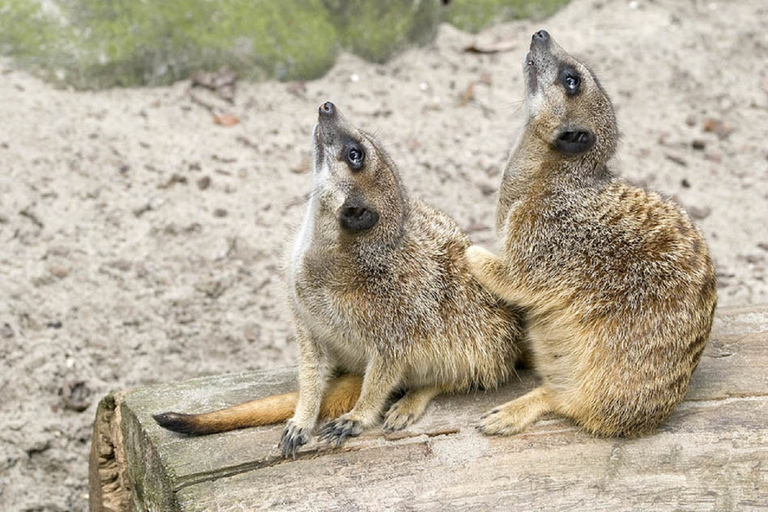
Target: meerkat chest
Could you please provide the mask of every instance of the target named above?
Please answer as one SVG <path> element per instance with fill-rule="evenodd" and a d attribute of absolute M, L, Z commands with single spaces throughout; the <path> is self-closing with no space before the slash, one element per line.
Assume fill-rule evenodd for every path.
<path fill-rule="evenodd" d="M 305 256 L 312 245 L 319 206 L 317 199 L 315 197 L 311 197 L 307 208 L 298 231 L 295 236 L 291 252 L 288 270 L 288 278 L 291 288 L 295 288 L 296 282 L 303 270 Z"/>
<path fill-rule="evenodd" d="M 323 283 L 308 281 L 307 276 L 312 265 L 312 254 L 307 257 L 307 262 L 294 289 L 294 309 L 297 319 L 333 362 L 335 366 L 346 371 L 362 373 L 376 348 L 368 331 L 362 328 L 358 319 L 351 307 L 327 281 Z"/>
<path fill-rule="evenodd" d="M 298 320 L 320 341 L 331 351 L 343 358 L 353 360 L 364 349 L 360 348 L 369 344 L 365 334 L 368 330 L 362 326 L 359 317 L 359 310 L 364 307 L 354 300 L 355 292 L 349 290 L 348 276 L 344 271 L 344 263 L 332 249 L 311 244 L 299 253 L 289 284 L 293 308 Z"/>

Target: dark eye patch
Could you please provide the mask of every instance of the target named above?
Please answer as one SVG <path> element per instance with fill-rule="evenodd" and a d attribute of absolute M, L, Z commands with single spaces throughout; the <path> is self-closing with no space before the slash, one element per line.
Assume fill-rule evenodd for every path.
<path fill-rule="evenodd" d="M 565 66 L 560 70 L 559 79 L 565 90 L 566 94 L 571 95 L 577 95 L 580 89 L 581 78 L 578 72 L 572 66 Z"/>
<path fill-rule="evenodd" d="M 575 129 L 561 132 L 554 145 L 561 151 L 568 154 L 576 154 L 584 152 L 592 148 L 595 142 L 595 136 L 590 130 Z"/>
<path fill-rule="evenodd" d="M 377 224 L 379 220 L 379 214 L 373 207 L 367 204 L 365 200 L 352 194 L 345 202 L 342 206 L 339 213 L 339 221 L 341 226 L 346 230 L 352 232 L 360 232 L 371 228 Z"/>
<path fill-rule="evenodd" d="M 352 142 L 346 146 L 344 156 L 347 163 L 353 171 L 359 171 L 362 167 L 365 160 L 365 150 L 358 142 Z"/>

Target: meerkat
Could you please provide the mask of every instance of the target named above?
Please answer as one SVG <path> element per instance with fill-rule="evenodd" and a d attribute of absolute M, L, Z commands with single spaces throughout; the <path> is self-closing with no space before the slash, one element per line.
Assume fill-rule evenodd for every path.
<path fill-rule="evenodd" d="M 327 102 L 319 107 L 318 122 L 313 130 L 314 150 L 313 186 L 306 214 L 293 246 L 286 275 L 300 351 L 299 393 L 267 398 L 205 415 L 162 414 L 155 417 L 161 425 L 176 431 L 201 433 L 284 420 L 286 412 L 293 411 L 279 443 L 283 457 L 295 456 L 297 448 L 308 442 L 320 416 L 347 411 L 320 429 L 320 439 L 339 444 L 378 423 L 391 395 L 398 390 L 406 391 L 385 413 L 384 430 L 403 429 L 421 416 L 430 400 L 438 394 L 477 388 L 493 388 L 507 380 L 516 362 L 526 355 L 520 312 L 487 292 L 471 274 L 464 255 L 471 242 L 452 219 L 441 211 L 408 197 L 396 167 L 381 145 L 369 134 L 349 124 L 333 103 Z M 350 375 L 341 383 L 333 377 L 338 374 Z"/>
<path fill-rule="evenodd" d="M 716 302 L 716 277 L 705 239 L 682 209 L 657 194 L 630 185 L 613 177 L 606 164 L 616 151 L 618 132 L 612 104 L 592 71 L 561 48 L 544 30 L 535 33 L 523 65 L 526 82 L 526 124 L 503 174 L 496 222 L 504 253 L 499 257 L 475 245 L 466 252 L 473 274 L 490 292 L 525 310 L 533 366 L 542 380 L 540 387 L 483 415 L 479 429 L 488 434 L 514 435 L 549 413 L 569 417 L 589 432 L 603 436 L 634 436 L 652 432 L 684 397 L 710 333 Z"/>

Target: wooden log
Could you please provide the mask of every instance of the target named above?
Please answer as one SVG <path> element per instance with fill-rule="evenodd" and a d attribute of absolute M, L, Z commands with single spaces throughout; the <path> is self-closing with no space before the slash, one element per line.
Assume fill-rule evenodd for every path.
<path fill-rule="evenodd" d="M 313 442 L 302 450 L 296 460 L 282 460 L 276 447 L 283 426 L 260 427 L 201 437 L 189 437 L 165 431 L 153 422 L 151 414 L 171 409 L 189 412 L 206 411 L 295 388 L 295 369 L 214 376 L 114 393 L 102 400 L 95 420 L 90 472 L 91 510 L 177 510 L 182 511 L 282 509 L 301 510 L 435 510 L 439 509 L 602 510 L 764 510 L 768 503 L 768 305 L 719 310 L 710 341 L 693 379 L 688 397 L 656 434 L 638 439 L 601 439 L 589 436 L 564 419 L 544 420 L 517 437 L 485 437 L 475 429 L 480 414 L 531 389 L 535 383 L 530 371 L 498 391 L 439 397 L 430 406 L 425 417 L 403 432 L 385 435 L 378 428 L 347 442 L 340 450 Z"/>

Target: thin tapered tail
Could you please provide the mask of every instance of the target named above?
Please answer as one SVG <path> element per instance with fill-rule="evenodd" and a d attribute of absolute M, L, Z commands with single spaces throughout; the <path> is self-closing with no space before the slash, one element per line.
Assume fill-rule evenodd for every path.
<path fill-rule="evenodd" d="M 298 400 L 298 391 L 284 394 L 271 396 L 247 402 L 223 409 L 201 414 L 187 414 L 172 412 L 162 413 L 152 416 L 159 425 L 171 431 L 192 435 L 202 435 L 227 431 L 242 428 L 280 423 L 292 417 Z M 322 401 L 320 414 L 321 418 L 336 418 L 353 408 L 359 396 L 363 379 L 359 376 L 346 375 L 336 379 L 330 383 Z"/>

